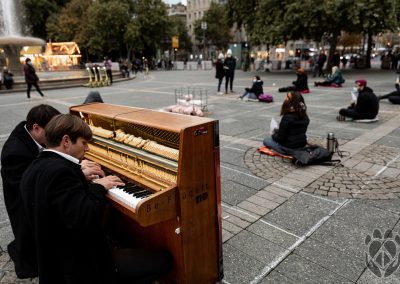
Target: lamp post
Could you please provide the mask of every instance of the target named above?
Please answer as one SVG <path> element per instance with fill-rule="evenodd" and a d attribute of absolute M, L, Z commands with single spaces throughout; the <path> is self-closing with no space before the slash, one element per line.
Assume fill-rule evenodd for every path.
<path fill-rule="evenodd" d="M 203 49 L 204 59 L 206 59 L 205 44 L 206 46 L 205 41 L 205 32 L 207 29 L 207 22 L 203 22 L 202 20 L 201 24 L 201 28 L 203 31 Z"/>

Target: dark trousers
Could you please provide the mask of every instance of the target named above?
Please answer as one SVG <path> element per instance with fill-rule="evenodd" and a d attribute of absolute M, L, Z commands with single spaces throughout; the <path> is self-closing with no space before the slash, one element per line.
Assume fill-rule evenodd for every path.
<path fill-rule="evenodd" d="M 30 98 L 30 92 L 33 85 L 42 97 L 45 95 L 41 92 L 41 91 L 37 83 L 38 82 L 33 82 L 35 83 L 27 83 L 27 97 Z"/>
<path fill-rule="evenodd" d="M 111 84 L 113 83 L 112 72 L 112 70 L 111 69 L 107 69 L 107 71 L 106 69 L 107 75 Z"/>
<path fill-rule="evenodd" d="M 223 77 L 219 78 L 218 79 L 218 87 L 217 91 L 220 92 L 221 84 L 222 86 Z"/>
<path fill-rule="evenodd" d="M 318 63 L 318 69 L 319 75 L 318 76 L 320 77 L 325 75 L 324 71 L 323 70 L 323 65 L 325 64 L 322 64 Z"/>
<path fill-rule="evenodd" d="M 227 71 L 225 77 L 225 90 L 227 94 L 228 90 L 228 83 L 230 87 L 230 91 L 233 91 L 233 85 L 234 75 L 234 71 Z"/>
<path fill-rule="evenodd" d="M 373 117 L 370 115 L 362 113 L 357 112 L 354 108 L 355 107 L 351 106 L 347 108 L 340 109 L 339 114 L 343 116 L 351 118 L 355 120 L 366 119 L 374 119 L 375 117 L 375 116 Z"/>

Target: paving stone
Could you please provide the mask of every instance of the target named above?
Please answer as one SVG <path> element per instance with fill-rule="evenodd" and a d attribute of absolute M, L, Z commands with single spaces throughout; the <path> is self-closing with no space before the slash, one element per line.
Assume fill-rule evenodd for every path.
<path fill-rule="evenodd" d="M 247 228 L 247 231 L 251 232 L 272 242 L 282 247 L 287 248 L 291 247 L 299 238 L 290 233 L 270 224 L 262 220 L 258 220 L 258 221 L 254 223 Z"/>
<path fill-rule="evenodd" d="M 318 264 L 326 269 L 354 282 L 358 279 L 366 265 L 365 264 L 365 260 L 358 258 L 353 255 L 344 253 L 333 248 L 311 239 L 308 239 L 296 249 L 294 253 L 311 261 Z"/>
<path fill-rule="evenodd" d="M 333 217 L 331 218 L 325 223 L 313 234 L 310 238 L 332 247 L 342 252 L 346 253 L 351 254 L 361 259 L 365 259 L 365 253 L 367 252 L 367 248 L 365 244 L 365 239 L 367 235 L 372 233 L 366 229 L 356 226 L 350 225 Z"/>
<path fill-rule="evenodd" d="M 228 241 L 228 240 L 234 236 L 235 235 L 230 232 L 224 229 L 222 229 L 222 242 L 224 243 Z"/>
<path fill-rule="evenodd" d="M 231 205 L 236 205 L 241 202 L 254 195 L 257 191 L 251 188 L 241 184 L 231 181 L 227 180 L 229 181 L 226 181 L 222 182 L 221 191 L 222 199 L 227 203 Z"/>
<path fill-rule="evenodd" d="M 344 278 L 343 276 L 321 266 L 307 259 L 295 254 L 291 254 L 281 263 L 277 266 L 275 270 L 290 279 L 292 279 L 297 283 L 353 283 L 348 279 Z"/>
<path fill-rule="evenodd" d="M 270 209 L 258 205 L 247 201 L 244 201 L 240 203 L 239 202 L 238 207 L 244 209 L 260 216 L 262 216 L 270 212 Z"/>
<path fill-rule="evenodd" d="M 246 221 L 250 222 L 254 222 L 260 218 L 260 216 L 248 211 L 241 208 L 236 207 L 232 207 L 222 206 L 223 212 L 224 212 L 223 216 L 227 215 L 226 214 L 235 216 Z"/>
<path fill-rule="evenodd" d="M 354 200 L 348 204 L 340 209 L 334 216 L 335 218 L 344 222 L 351 226 L 356 226 L 370 231 L 371 232 L 375 229 L 387 230 L 393 228 L 398 221 L 400 217 L 399 215 L 388 211 L 383 210 L 365 202 L 361 200 Z"/>
<path fill-rule="evenodd" d="M 233 215 L 223 215 L 222 218 L 224 220 L 227 222 L 231 223 L 243 229 L 244 228 L 248 227 L 251 223 L 235 216 Z"/>
<path fill-rule="evenodd" d="M 275 208 L 281 204 L 274 202 L 267 199 L 265 199 L 259 196 L 258 196 L 255 195 L 250 197 L 246 200 L 248 201 L 263 207 L 265 207 L 271 210 L 275 209 Z"/>
<path fill-rule="evenodd" d="M 265 277 L 258 282 L 260 284 L 282 283 L 289 284 L 294 284 L 298 283 L 291 279 L 290 279 L 287 277 L 274 270 Z"/>
<path fill-rule="evenodd" d="M 269 191 L 270 192 L 286 198 L 289 198 L 295 194 L 295 192 L 289 191 L 286 190 L 275 186 L 269 186 L 265 188 L 265 191 Z"/>
<path fill-rule="evenodd" d="M 238 249 L 268 266 L 275 258 L 278 255 L 285 252 L 285 248 L 281 247 L 274 243 L 251 232 L 244 230 L 229 240 L 228 244 Z"/>
<path fill-rule="evenodd" d="M 228 244 L 223 244 L 224 268 L 224 273 L 225 275 L 224 280 L 229 283 L 234 284 L 250 283 L 260 272 L 264 267 L 265 265 L 261 262 L 252 257 L 238 249 Z"/>
<path fill-rule="evenodd" d="M 274 202 L 280 204 L 286 201 L 287 199 L 287 198 L 279 196 L 280 195 L 271 192 L 271 191 L 262 190 L 258 192 L 257 191 L 256 195 Z"/>

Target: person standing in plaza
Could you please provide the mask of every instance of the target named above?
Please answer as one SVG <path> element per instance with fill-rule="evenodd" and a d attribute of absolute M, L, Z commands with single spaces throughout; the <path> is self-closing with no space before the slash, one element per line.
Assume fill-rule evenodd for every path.
<path fill-rule="evenodd" d="M 30 92 L 33 85 L 42 97 L 44 97 L 45 96 L 40 89 L 38 85 L 39 79 L 37 75 L 34 67 L 32 62 L 30 58 L 26 58 L 25 63 L 24 70 L 25 80 L 27 84 L 27 98 L 30 99 Z"/>
<path fill-rule="evenodd" d="M 321 77 L 321 76 L 324 77 L 325 75 L 324 71 L 323 70 L 324 65 L 327 59 L 327 57 L 324 51 L 321 51 L 320 55 L 319 56 L 317 61 L 318 71 L 318 76 Z"/>
<path fill-rule="evenodd" d="M 234 93 L 233 88 L 233 82 L 235 73 L 236 63 L 236 59 L 232 57 L 232 50 L 230 49 L 228 49 L 227 54 L 227 56 L 224 62 L 225 76 L 225 94 L 228 94 L 228 86 L 229 84 L 231 94 L 232 93 Z"/>
<path fill-rule="evenodd" d="M 221 52 L 218 56 L 218 59 L 215 64 L 215 68 L 216 72 L 215 77 L 216 78 L 218 79 L 218 85 L 217 92 L 218 96 L 224 94 L 220 91 L 222 82 L 224 77 L 225 77 L 225 72 L 223 62 L 224 56 Z"/>
<path fill-rule="evenodd" d="M 37 277 L 37 266 L 35 248 L 33 241 L 33 234 L 27 222 L 26 215 L 23 209 L 19 187 L 22 176 L 27 167 L 29 166 L 43 148 L 45 141 L 44 129 L 51 118 L 61 113 L 50 105 L 41 104 L 32 108 L 28 113 L 25 121 L 20 122 L 14 129 L 5 143 L 2 149 L 1 156 L 1 175 L 3 183 L 3 191 L 5 204 L 14 236 L 14 240 L 7 246 L 8 252 L 15 265 L 15 272 L 20 279 Z"/>
<path fill-rule="evenodd" d="M 105 57 L 104 60 L 103 64 L 106 69 L 106 72 L 109 79 L 111 85 L 113 83 L 112 72 L 112 61 L 107 57 Z"/>

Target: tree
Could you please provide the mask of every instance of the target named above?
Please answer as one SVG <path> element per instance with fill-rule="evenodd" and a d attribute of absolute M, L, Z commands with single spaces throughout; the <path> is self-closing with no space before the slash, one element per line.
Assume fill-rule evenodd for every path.
<path fill-rule="evenodd" d="M 180 50 L 191 51 L 192 47 L 192 43 L 188 34 L 187 28 L 184 21 L 178 16 L 170 16 L 170 20 L 171 24 L 169 33 L 171 38 L 173 36 L 178 36 L 179 40 L 179 48 Z"/>
<path fill-rule="evenodd" d="M 212 2 L 208 11 L 206 11 L 202 19 L 197 20 L 194 24 L 194 28 L 195 38 L 203 45 L 205 44 L 204 40 L 208 41 L 215 45 L 219 49 L 224 49 L 227 45 L 231 39 L 230 28 L 229 28 L 225 6 Z M 201 22 L 207 22 L 207 30 L 204 32 L 201 27 Z M 203 31 L 205 35 L 205 38 L 203 38 Z"/>
<path fill-rule="evenodd" d="M 46 22 L 49 17 L 50 16 L 55 13 L 65 5 L 69 0 L 22 0 L 22 4 L 24 8 L 25 12 L 25 23 L 28 25 L 32 35 L 38 37 L 46 39 L 47 38 L 46 29 Z"/>

